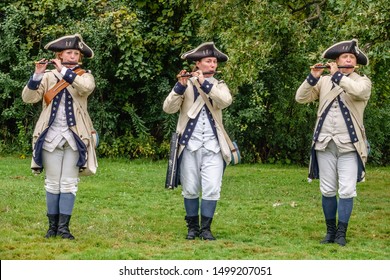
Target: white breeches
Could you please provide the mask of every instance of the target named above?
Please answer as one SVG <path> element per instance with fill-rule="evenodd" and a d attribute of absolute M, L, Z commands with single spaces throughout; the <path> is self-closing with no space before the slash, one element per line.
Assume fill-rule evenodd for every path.
<path fill-rule="evenodd" d="M 316 151 L 319 169 L 320 179 L 320 189 L 322 194 L 326 197 L 331 197 L 336 196 L 338 190 L 339 197 L 345 199 L 357 196 L 356 189 L 358 166 L 358 161 L 356 152 L 352 152 L 340 153 L 336 145 L 333 141 L 330 141 L 325 151 Z"/>
<path fill-rule="evenodd" d="M 79 154 L 78 151 L 74 151 L 69 145 L 65 144 L 64 147 L 57 147 L 53 152 L 49 152 L 45 150 L 42 151 L 43 166 L 45 170 L 45 187 L 46 191 L 53 194 L 66 193 L 71 193 L 75 195 L 78 189 L 79 175 L 79 167 L 76 165 L 79 158 Z"/>
<path fill-rule="evenodd" d="M 201 191 L 202 193 L 202 199 L 209 200 L 219 200 L 222 182 L 224 164 L 221 152 L 215 153 L 203 147 L 192 152 L 187 149 L 183 150 L 182 160 L 180 167 L 180 179 L 182 187 L 182 194 L 184 198 L 191 199 L 199 198 Z"/>

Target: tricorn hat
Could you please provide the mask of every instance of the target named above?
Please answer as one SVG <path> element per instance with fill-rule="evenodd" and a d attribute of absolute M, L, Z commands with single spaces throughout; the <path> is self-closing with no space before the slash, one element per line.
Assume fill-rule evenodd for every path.
<path fill-rule="evenodd" d="M 207 42 L 198 46 L 198 47 L 183 54 L 181 56 L 182 59 L 186 59 L 192 61 L 198 61 L 203 58 L 206 57 L 216 57 L 218 62 L 224 62 L 228 60 L 229 59 L 227 55 L 223 53 L 215 47 L 214 42 Z"/>
<path fill-rule="evenodd" d="M 67 49 L 76 49 L 80 51 L 84 56 L 88 58 L 93 58 L 94 54 L 93 50 L 84 42 L 80 34 L 76 34 L 72 35 L 64 36 L 60 38 L 50 42 L 46 44 L 44 48 L 55 52 L 60 52 Z"/>
<path fill-rule="evenodd" d="M 358 43 L 357 39 L 353 39 L 349 41 L 344 41 L 337 43 L 330 47 L 322 53 L 323 58 L 331 59 L 335 59 L 339 57 L 341 54 L 346 53 L 351 53 L 355 55 L 357 60 L 357 63 L 363 65 L 368 65 L 369 61 L 368 57 L 358 48 Z"/>

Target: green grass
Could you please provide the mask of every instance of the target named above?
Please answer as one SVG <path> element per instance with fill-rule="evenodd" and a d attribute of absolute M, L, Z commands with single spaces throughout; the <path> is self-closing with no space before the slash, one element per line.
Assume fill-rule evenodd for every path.
<path fill-rule="evenodd" d="M 367 167 L 367 181 L 358 185 L 358 192 L 347 235 L 348 244 L 345 248 L 335 244 L 323 245 L 319 243 L 325 232 L 318 181 L 307 183 L 307 168 L 295 166 L 263 165 L 240 165 L 227 167 L 223 181 L 222 193 L 212 226 L 217 242 L 200 241 L 186 241 L 185 213 L 180 188 L 172 191 L 164 189 L 166 162 L 132 161 L 121 159 L 99 159 L 98 175 L 81 178 L 70 228 L 76 239 L 72 241 L 58 238 L 45 239 L 47 224 L 43 175 L 35 176 L 30 173 L 30 159 L 21 159 L 14 157 L 0 157 L 0 259 L 7 260 L 209 260 L 390 260 L 390 207 L 390 172 L 389 168 Z"/>

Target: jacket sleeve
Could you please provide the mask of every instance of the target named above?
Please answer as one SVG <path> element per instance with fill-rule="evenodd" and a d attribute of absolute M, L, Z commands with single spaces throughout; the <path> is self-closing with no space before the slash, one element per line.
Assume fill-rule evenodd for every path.
<path fill-rule="evenodd" d="M 163 111 L 169 114 L 177 113 L 180 109 L 184 99 L 184 93 L 188 86 L 184 86 L 177 82 L 176 84 L 164 101 L 163 106 Z"/>
<path fill-rule="evenodd" d="M 83 96 L 87 96 L 91 94 L 94 91 L 95 87 L 95 81 L 93 75 L 88 71 L 82 75 L 80 76 L 76 74 L 76 73 L 69 69 L 68 69 L 63 77 L 63 79 L 74 87 L 78 95 Z"/>
<path fill-rule="evenodd" d="M 319 79 L 314 78 L 313 76 L 309 75 L 305 81 L 301 84 L 297 91 L 295 96 L 295 100 L 299 103 L 303 104 L 311 102 L 317 100 L 319 97 L 319 89 L 318 85 L 321 81 L 321 78 Z"/>
<path fill-rule="evenodd" d="M 36 103 L 42 100 L 44 94 L 47 90 L 47 76 L 46 72 L 42 80 L 36 81 L 33 80 L 32 75 L 31 77 L 27 84 L 24 88 L 22 92 L 22 100 L 26 103 Z"/>
<path fill-rule="evenodd" d="M 356 79 L 353 79 L 349 77 L 345 76 L 343 76 L 340 81 L 339 86 L 343 88 L 347 94 L 351 96 L 352 99 L 358 100 L 362 100 L 366 101 L 369 100 L 371 93 L 371 80 L 366 76 L 360 76 Z"/>
<path fill-rule="evenodd" d="M 232 97 L 229 89 L 225 83 L 224 81 L 220 81 L 215 85 L 213 85 L 209 93 L 208 94 L 213 101 L 214 106 L 216 105 L 219 109 L 223 109 L 231 105 L 232 101 Z"/>

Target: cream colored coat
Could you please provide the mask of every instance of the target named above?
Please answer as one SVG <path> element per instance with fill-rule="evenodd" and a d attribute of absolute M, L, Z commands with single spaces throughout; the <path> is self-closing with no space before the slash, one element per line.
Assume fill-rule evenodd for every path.
<path fill-rule="evenodd" d="M 181 136 L 186 127 L 187 123 L 190 118 L 195 118 L 205 103 L 201 96 L 194 100 L 194 90 L 193 83 L 196 82 L 195 78 L 190 78 L 186 89 L 183 95 L 177 94 L 173 89 L 166 98 L 163 104 L 163 109 L 165 113 L 172 114 L 180 111 L 176 130 Z M 230 91 L 225 83 L 214 78 L 208 81 L 213 84 L 211 91 L 206 95 L 211 99 L 216 116 L 215 117 L 220 124 L 223 124 L 222 117 L 222 110 L 227 107 L 232 103 L 232 97 Z M 227 165 L 231 162 L 231 154 L 230 149 L 220 128 L 216 125 L 218 139 L 222 154 L 223 157 Z M 185 147 L 180 144 L 179 151 L 179 156 Z"/>
<path fill-rule="evenodd" d="M 365 128 L 363 123 L 364 111 L 371 94 L 371 80 L 366 76 L 361 76 L 354 72 L 347 76 L 342 77 L 341 82 L 332 89 L 333 82 L 331 80 L 332 77 L 329 75 L 321 77 L 316 85 L 312 86 L 305 80 L 297 90 L 295 98 L 298 103 L 308 103 L 319 99 L 319 104 L 317 114 L 317 119 L 315 129 L 318 125 L 319 119 L 324 111 L 337 95 L 339 95 L 351 113 L 352 120 L 359 140 L 354 143 L 357 152 L 360 157 L 363 164 L 365 165 L 367 158 L 367 148 Z"/>
<path fill-rule="evenodd" d="M 88 149 L 87 155 L 89 159 L 89 164 L 96 165 L 87 167 L 96 171 L 97 166 L 95 150 L 96 142 L 96 136 L 87 108 L 87 98 L 95 90 L 95 81 L 93 75 L 87 71 L 81 76 L 77 75 L 72 84 L 66 88 L 73 98 L 73 109 L 76 121 L 76 125 L 69 128 L 83 141 Z M 42 96 L 58 82 L 56 75 L 60 77 L 58 70 L 52 70 L 45 72 L 38 89 L 35 90 L 31 89 L 26 85 L 22 92 L 22 98 L 25 103 L 36 103 L 42 101 L 42 111 L 34 129 L 32 144 L 34 152 L 35 153 L 34 147 L 41 133 L 48 127 L 53 101 L 47 105 Z M 40 166 L 38 165 L 32 160 L 31 169 L 39 169 Z"/>

